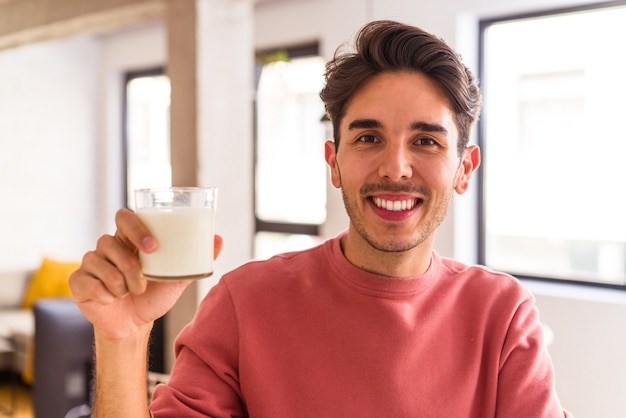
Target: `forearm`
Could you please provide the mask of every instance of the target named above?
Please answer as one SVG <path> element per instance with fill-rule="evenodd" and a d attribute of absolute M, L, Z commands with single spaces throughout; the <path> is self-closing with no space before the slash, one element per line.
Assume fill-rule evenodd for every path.
<path fill-rule="evenodd" d="M 123 340 L 112 340 L 99 336 L 97 330 L 95 333 L 96 371 L 95 382 L 95 396 L 92 417 L 119 417 L 124 416 L 141 418 L 150 416 L 148 407 L 147 390 L 147 352 L 150 333 L 150 326 L 146 331 Z"/>

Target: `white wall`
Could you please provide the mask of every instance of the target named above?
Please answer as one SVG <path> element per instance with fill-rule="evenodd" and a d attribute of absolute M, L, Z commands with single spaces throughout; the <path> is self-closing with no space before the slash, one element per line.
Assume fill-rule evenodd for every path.
<path fill-rule="evenodd" d="M 578 418 L 621 418 L 626 416 L 626 362 L 624 358 L 626 347 L 623 329 L 626 325 L 626 293 L 622 291 L 599 289 L 535 282 L 525 282 L 536 297 L 542 320 L 551 327 L 555 335 L 554 341 L 549 348 L 556 372 L 557 386 L 562 403 Z"/>
<path fill-rule="evenodd" d="M 100 55 L 98 44 L 88 37 L 78 37 L 73 39 L 52 41 L 4 51 L 0 55 L 0 187 L 2 199 L 0 206 L 0 265 L 3 270 L 12 269 L 35 268 L 44 256 L 65 260 L 76 260 L 92 245 L 98 211 L 96 183 L 97 173 L 96 144 L 98 120 L 97 82 Z"/>

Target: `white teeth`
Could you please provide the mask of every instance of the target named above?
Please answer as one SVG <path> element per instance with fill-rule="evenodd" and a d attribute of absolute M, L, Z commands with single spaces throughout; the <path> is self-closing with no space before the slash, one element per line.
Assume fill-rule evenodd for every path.
<path fill-rule="evenodd" d="M 417 199 L 405 200 L 395 200 L 397 201 L 387 200 L 375 197 L 373 200 L 376 206 L 385 209 L 389 211 L 396 211 L 409 210 L 413 208 L 417 203 Z"/>

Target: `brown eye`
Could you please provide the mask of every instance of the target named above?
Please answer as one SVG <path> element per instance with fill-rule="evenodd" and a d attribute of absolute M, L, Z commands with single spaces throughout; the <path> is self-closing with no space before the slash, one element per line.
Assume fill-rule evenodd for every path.
<path fill-rule="evenodd" d="M 427 137 L 424 137 L 417 139 L 416 142 L 417 145 L 428 146 L 433 146 L 437 144 L 437 143 L 433 138 Z"/>
<path fill-rule="evenodd" d="M 363 135 L 357 138 L 359 142 L 369 143 L 373 143 L 377 142 L 377 137 L 373 135 Z"/>

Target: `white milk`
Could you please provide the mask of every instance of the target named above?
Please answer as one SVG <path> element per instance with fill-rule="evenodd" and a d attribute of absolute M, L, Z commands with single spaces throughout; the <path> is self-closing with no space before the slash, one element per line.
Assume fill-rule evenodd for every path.
<path fill-rule="evenodd" d="M 158 249 L 149 255 L 140 251 L 140 259 L 144 274 L 148 279 L 166 280 L 171 279 L 176 280 L 183 279 L 208 277 L 213 273 L 214 225 L 214 210 L 210 208 L 194 208 L 182 207 L 156 208 L 155 207 L 138 209 L 136 213 L 156 238 L 158 243 Z"/>

